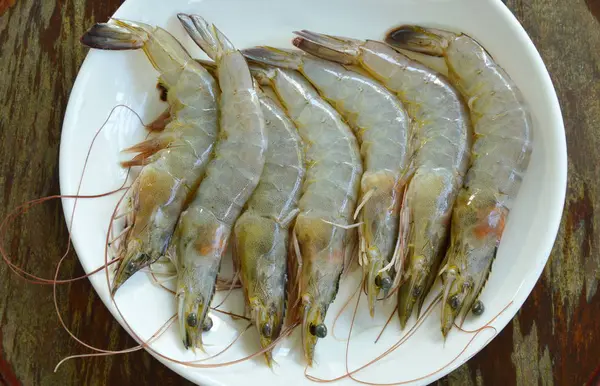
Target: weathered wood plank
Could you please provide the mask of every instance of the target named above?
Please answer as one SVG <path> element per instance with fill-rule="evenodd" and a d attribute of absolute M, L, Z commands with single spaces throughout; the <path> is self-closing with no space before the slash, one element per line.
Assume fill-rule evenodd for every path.
<path fill-rule="evenodd" d="M 58 157 L 61 125 L 70 91 L 86 51 L 79 43 L 79 38 L 87 27 L 97 20 L 106 20 L 121 3 L 117 0 L 88 1 L 46 0 L 20 0 L 0 18 L 0 185 L 0 218 L 25 200 L 58 193 Z M 57 373 L 52 372 L 58 361 L 68 355 L 88 352 L 71 339 L 59 326 L 52 303 L 51 288 L 28 284 L 9 272 L 5 264 L 0 264 L 0 384 L 13 384 L 18 381 L 24 385 L 60 385 L 149 384 L 159 378 L 164 385 L 182 384 L 181 379 L 144 352 L 123 356 L 67 362 Z M 18 219 L 2 237 L 9 253 L 18 264 L 45 277 L 52 277 L 55 265 L 67 244 L 67 235 L 60 203 L 55 201 L 34 209 L 25 217 Z M 95 294 L 86 279 L 71 285 L 58 287 L 58 296 L 66 323 L 82 339 L 96 346 L 116 350 L 134 346 L 134 342 L 116 322 Z M 84 273 L 72 252 L 64 266 L 62 277 L 73 277 Z"/>
<path fill-rule="evenodd" d="M 600 1 L 596 0 L 586 0 L 587 3 L 590 10 L 595 17 L 600 20 Z"/>
<path fill-rule="evenodd" d="M 16 0 L 0 0 L 0 16 L 6 12 L 9 7 L 13 6 Z"/>
<path fill-rule="evenodd" d="M 548 67 L 558 92 L 565 119 L 569 153 L 569 186 L 565 214 L 553 253 L 542 278 L 518 315 L 494 341 L 468 363 L 437 383 L 445 385 L 561 385 L 582 384 L 589 379 L 600 361 L 600 325 L 594 316 L 600 315 L 600 297 L 597 293 L 600 276 L 599 215 L 600 143 L 600 25 L 590 12 L 597 0 L 580 1 L 538 0 L 509 0 L 508 4 L 534 40 Z M 27 199 L 58 193 L 58 155 L 61 125 L 69 93 L 86 51 L 78 44 L 78 38 L 91 23 L 108 18 L 120 4 L 120 0 L 19 0 L 0 19 L 0 217 Z M 56 373 L 52 373 L 56 363 L 65 356 L 87 352 L 60 329 L 54 312 L 50 288 L 31 285 L 18 278 L 2 263 L 0 269 L 0 385 L 23 385 L 188 384 L 142 351 L 122 356 L 69 361 Z M 18 264 L 45 277 L 53 276 L 53 267 L 65 248 L 67 237 L 59 201 L 32 210 L 27 216 L 19 219 L 1 236 L 8 251 Z M 136 344 L 115 321 L 94 293 L 88 281 L 84 280 L 58 289 L 61 311 L 68 326 L 88 343 L 114 351 Z M 83 273 L 72 253 L 64 266 L 62 277 L 73 277 Z"/>

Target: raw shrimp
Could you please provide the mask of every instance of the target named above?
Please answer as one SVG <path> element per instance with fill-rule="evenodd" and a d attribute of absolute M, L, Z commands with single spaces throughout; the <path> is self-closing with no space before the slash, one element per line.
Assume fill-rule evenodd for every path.
<path fill-rule="evenodd" d="M 212 151 L 217 131 L 217 109 L 218 87 L 215 80 L 204 68 L 194 61 L 176 39 L 164 29 L 130 21 L 115 20 L 113 24 L 96 24 L 81 37 L 82 43 L 90 47 L 108 50 L 142 49 L 155 68 L 160 72 L 159 85 L 167 94 L 167 101 L 170 105 L 168 121 L 164 115 L 157 122 L 169 122 L 158 135 L 127 150 L 138 153 L 126 166 L 143 166 L 130 191 L 127 211 L 127 226 L 120 236 L 123 240 L 120 244 L 117 256 L 123 259 L 117 269 L 112 288 L 113 294 L 133 274 L 164 255 L 185 201 L 193 191 L 204 172 Z"/>
<path fill-rule="evenodd" d="M 504 70 L 498 66 L 481 45 L 466 35 L 412 26 L 404 26 L 390 31 L 387 40 L 390 44 L 444 58 L 449 69 L 449 77 L 468 101 L 476 139 L 473 146 L 472 165 L 467 176 L 465 186 L 461 191 L 453 212 L 450 245 L 441 273 L 444 284 L 442 310 L 442 332 L 445 337 L 458 316 L 461 324 L 471 308 L 477 314 L 483 311 L 483 304 L 477 300 L 490 274 L 508 215 L 527 169 L 532 149 L 532 124 L 529 110 L 520 91 Z"/>
<path fill-rule="evenodd" d="M 200 16 L 179 14 L 179 19 L 191 37 L 216 63 L 219 83 L 222 94 L 220 101 L 220 132 L 213 158 L 207 168 L 206 173 L 193 200 L 182 214 L 176 229 L 173 242 L 178 268 L 177 288 L 179 325 L 185 347 L 202 348 L 202 330 L 211 328 L 211 319 L 206 317 L 215 289 L 215 283 L 222 256 L 226 248 L 233 225 L 257 185 L 264 166 L 266 145 L 264 120 L 256 90 L 245 59 L 213 24 L 209 26 Z"/>
<path fill-rule="evenodd" d="M 246 301 L 259 334 L 261 346 L 266 348 L 279 336 L 284 322 L 286 295 L 289 227 L 298 212 L 298 202 L 305 171 L 302 143 L 295 126 L 280 107 L 262 92 L 258 90 L 259 97 L 265 121 L 265 125 L 268 142 L 265 165 L 259 184 L 247 204 L 246 210 L 237 221 L 234 228 L 234 258 L 240 272 Z M 272 364 L 272 354 L 269 350 L 265 355 L 268 365 Z"/>
<path fill-rule="evenodd" d="M 453 205 L 467 170 L 471 137 L 468 113 L 461 96 L 445 77 L 397 52 L 383 43 L 374 41 L 362 41 L 318 34 L 306 31 L 296 33 L 305 39 L 295 39 L 294 44 L 309 52 L 349 64 L 357 64 L 397 94 L 406 107 L 413 122 L 414 141 L 412 145 L 415 152 L 410 168 L 411 172 L 405 176 L 408 180 L 400 213 L 400 236 L 397 249 L 393 260 L 402 277 L 398 274 L 394 283 L 400 283 L 398 305 L 401 327 L 405 326 L 416 304 L 419 315 L 426 296 L 434 282 L 439 265 L 444 255 Z"/>
<path fill-rule="evenodd" d="M 359 249 L 360 256 L 359 262 L 363 265 L 370 312 L 373 317 L 375 301 L 380 291 L 387 292 L 392 284 L 391 272 L 382 270 L 390 262 L 398 236 L 398 215 L 401 198 L 399 182 L 408 160 L 408 143 L 409 119 L 402 104 L 395 95 L 373 79 L 353 71 L 348 70 L 341 65 L 295 51 L 285 51 L 267 47 L 258 47 L 242 51 L 245 56 L 253 60 L 299 71 L 309 80 L 325 99 L 329 101 L 349 124 L 353 130 L 361 146 L 360 150 L 365 170 L 361 180 L 360 194 L 363 202 L 360 212 Z"/>
<path fill-rule="evenodd" d="M 324 100 L 305 78 L 295 71 L 273 67 L 251 66 L 252 73 L 263 84 L 271 85 L 291 118 L 296 125 L 304 144 L 307 165 L 306 176 L 299 205 L 300 212 L 296 220 L 292 234 L 292 258 L 298 261 L 297 267 L 292 260 L 290 266 L 298 269 L 290 269 L 291 280 L 297 287 L 290 294 L 291 312 L 290 321 L 301 320 L 304 354 L 308 364 L 312 365 L 317 338 L 324 338 L 328 332 L 325 323 L 326 311 L 336 296 L 346 256 L 353 248 L 355 234 L 349 227 L 356 204 L 362 167 L 357 141 L 338 113 Z"/>

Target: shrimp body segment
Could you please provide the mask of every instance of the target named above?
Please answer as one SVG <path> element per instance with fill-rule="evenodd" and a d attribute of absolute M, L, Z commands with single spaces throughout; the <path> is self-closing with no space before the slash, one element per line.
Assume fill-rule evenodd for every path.
<path fill-rule="evenodd" d="M 142 49 L 160 75 L 159 84 L 167 93 L 167 101 L 169 105 L 169 117 L 167 125 L 158 135 L 127 150 L 138 154 L 130 161 L 126 162 L 124 166 L 143 166 L 139 175 L 133 183 L 127 203 L 128 225 L 116 256 L 123 259 L 118 266 L 112 287 L 113 293 L 133 274 L 164 255 L 184 204 L 204 172 L 212 151 L 217 131 L 217 99 L 219 94 L 217 82 L 202 66 L 195 62 L 175 38 L 163 29 L 140 23 L 117 20 L 112 24 L 96 24 L 82 36 L 81 42 L 89 47 L 107 50 Z"/>
<path fill-rule="evenodd" d="M 452 209 L 467 170 L 471 138 L 468 112 L 461 96 L 445 77 L 397 52 L 389 46 L 377 41 L 362 41 L 318 34 L 306 31 L 296 33 L 303 38 L 294 40 L 295 45 L 306 51 L 343 63 L 359 65 L 397 95 L 404 105 L 413 121 L 411 146 L 413 150 L 410 172 L 405 177 L 407 181 L 400 213 L 400 236 L 393 260 L 397 268 L 403 275 L 396 275 L 395 284 L 401 283 L 398 293 L 398 310 L 402 327 L 406 325 L 415 305 L 419 313 L 426 295 L 435 281 L 437 271 L 445 252 Z"/>
<path fill-rule="evenodd" d="M 442 334 L 446 336 L 457 318 L 462 322 L 477 300 L 491 271 L 507 218 L 528 166 L 532 149 L 532 124 L 529 110 L 520 91 L 508 75 L 476 41 L 466 35 L 412 26 L 403 26 L 389 32 L 387 42 L 396 46 L 443 57 L 449 69 L 449 77 L 468 102 L 476 139 L 473 145 L 472 165 L 467 175 L 465 186 L 460 192 L 452 217 L 452 230 L 449 249 L 441 272 L 444 283 L 444 294 L 442 306 Z"/>
<path fill-rule="evenodd" d="M 214 293 L 216 279 L 222 256 L 226 248 L 234 224 L 257 185 L 264 166 L 266 143 L 263 113 L 246 61 L 222 33 L 199 17 L 179 14 L 180 20 L 193 40 L 215 61 L 221 93 L 220 104 L 220 131 L 213 158 L 210 162 L 196 194 L 186 210 L 182 213 L 174 235 L 174 244 L 178 268 L 177 291 L 179 325 L 185 347 L 202 348 L 202 328 L 211 324 L 205 320 Z"/>
<path fill-rule="evenodd" d="M 292 310 L 291 320 L 301 320 L 304 354 L 308 363 L 312 364 L 317 339 L 325 337 L 327 333 L 325 322 L 326 313 L 337 293 L 347 251 L 352 249 L 354 233 L 346 227 L 351 223 L 357 200 L 362 166 L 357 142 L 350 129 L 335 110 L 320 97 L 318 93 L 302 75 L 295 71 L 273 67 L 253 67 L 253 74 L 261 83 L 272 86 L 290 117 L 294 122 L 303 141 L 307 166 L 306 175 L 299 204 L 300 212 L 295 221 L 290 248 L 292 250 L 290 275 L 296 286 L 289 296 Z"/>
<path fill-rule="evenodd" d="M 372 78 L 347 69 L 341 65 L 296 51 L 285 51 L 267 47 L 258 47 L 242 51 L 245 55 L 253 60 L 299 71 L 342 116 L 353 130 L 360 144 L 360 149 L 364 167 L 360 190 L 360 195 L 364 201 L 359 214 L 360 229 L 359 234 L 360 256 L 359 261 L 363 266 L 371 316 L 373 315 L 375 300 L 381 291 L 386 292 L 392 285 L 391 271 L 382 270 L 391 260 L 398 236 L 398 215 L 401 198 L 398 185 L 408 162 L 409 118 L 402 104 L 395 95 Z"/>
<path fill-rule="evenodd" d="M 252 318 L 259 333 L 261 346 L 266 347 L 279 336 L 284 322 L 286 299 L 287 271 L 287 262 L 289 239 L 289 227 L 298 212 L 298 203 L 305 171 L 302 142 L 293 123 L 279 106 L 259 90 L 259 97 L 265 121 L 265 125 L 268 142 L 265 165 L 259 184 L 248 202 L 244 212 L 237 221 L 234 228 L 235 246 L 234 259 L 240 271 L 246 303 L 252 314 Z M 268 351 L 265 355 L 268 365 L 272 364 L 272 354 Z"/>

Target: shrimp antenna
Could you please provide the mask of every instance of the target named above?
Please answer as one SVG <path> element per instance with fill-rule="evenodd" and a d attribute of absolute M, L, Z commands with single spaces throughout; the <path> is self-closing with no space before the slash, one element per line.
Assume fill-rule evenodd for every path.
<path fill-rule="evenodd" d="M 95 141 L 117 108 L 124 108 L 134 113 L 142 125 L 151 131 L 156 129 L 157 125 L 153 122 L 149 125 L 145 124 L 137 112 L 125 105 L 120 104 L 113 108 L 104 122 L 94 136 L 87 153 L 78 186 L 76 195 L 55 195 L 33 200 L 21 205 L 8 214 L 0 225 L 0 233 L 18 216 L 24 214 L 33 207 L 51 200 L 62 198 L 70 198 L 75 199 L 68 227 L 69 238 L 66 251 L 58 262 L 53 279 L 45 279 L 32 274 L 24 270 L 12 262 L 9 258 L 2 243 L 0 243 L 0 253 L 4 261 L 14 273 L 26 281 L 37 284 L 53 285 L 53 301 L 60 324 L 70 336 L 80 344 L 96 352 L 94 353 L 70 356 L 60 361 L 56 366 L 55 371 L 66 361 L 74 358 L 104 356 L 133 352 L 142 349 L 162 335 L 174 321 L 174 317 L 170 318 L 148 341 L 133 347 L 117 351 L 100 349 L 83 342 L 67 327 L 59 309 L 56 288 L 57 284 L 69 283 L 89 277 L 101 271 L 120 260 L 116 259 L 108 261 L 107 256 L 110 235 L 113 235 L 113 224 L 116 217 L 123 217 L 116 214 L 130 187 L 125 186 L 130 169 L 123 183 L 119 188 L 104 193 L 92 195 L 81 195 L 80 191 L 87 166 Z M 107 234 L 107 241 L 105 249 L 105 264 L 85 275 L 69 279 L 57 280 L 63 262 L 70 252 L 71 232 L 78 200 L 105 197 L 120 192 L 124 192 L 117 204 L 110 219 L 109 230 Z M 214 311 L 242 319 L 248 319 L 243 316 L 226 311 L 214 309 Z M 165 119 L 164 112 L 159 119 Z M 235 280 L 230 284 L 235 287 Z M 227 348 L 237 341 L 238 337 Z"/>
<path fill-rule="evenodd" d="M 462 356 L 473 342 L 483 331 L 491 330 L 495 333 L 484 343 L 486 344 L 497 335 L 497 329 L 491 325 L 494 321 L 512 305 L 513 301 L 506 305 L 496 316 L 479 328 L 471 331 L 463 329 L 459 327 L 460 331 L 473 335 L 460 352 L 442 367 L 428 374 L 412 379 L 403 381 L 388 383 L 378 383 L 370 382 L 356 378 L 355 374 L 374 364 L 387 356 L 393 352 L 410 338 L 417 330 L 431 313 L 433 309 L 441 300 L 441 296 L 439 294 L 427 308 L 424 313 L 417 321 L 413 327 L 388 349 L 374 359 L 363 365 L 351 371 L 348 370 L 348 353 L 346 353 L 346 374 L 330 379 L 322 379 L 311 375 L 307 373 L 307 368 L 305 368 L 305 377 L 312 381 L 320 383 L 328 383 L 335 382 L 348 377 L 361 384 L 381 386 L 388 386 L 408 384 L 425 379 L 444 370 L 451 365 Z M 471 358 L 475 354 L 472 354 L 467 360 Z"/>
<path fill-rule="evenodd" d="M 225 302 L 228 298 L 229 296 L 235 288 L 234 287 L 239 277 L 239 271 L 234 275 L 233 279 L 232 279 L 226 294 L 224 297 L 217 306 L 213 307 L 216 309 L 220 308 Z"/>
<path fill-rule="evenodd" d="M 119 108 L 124 108 L 134 113 L 140 122 L 144 127 L 148 127 L 137 113 L 128 106 L 120 104 L 113 107 L 105 120 L 94 136 L 86 155 L 76 194 L 72 195 L 53 195 L 29 201 L 19 206 L 9 213 L 0 224 L 0 234 L 5 234 L 5 228 L 9 226 L 16 217 L 26 214 L 32 208 L 38 205 L 52 200 L 69 198 L 75 200 L 70 221 L 68 227 L 69 236 L 67 244 L 67 248 L 63 256 L 65 256 L 70 252 L 71 236 L 71 230 L 76 207 L 78 199 L 91 199 L 105 197 L 126 190 L 125 183 L 118 188 L 104 193 L 89 195 L 81 195 L 80 192 L 87 165 L 96 140 L 114 113 Z M 94 274 L 117 262 L 119 260 L 114 260 L 94 270 L 89 273 L 75 278 L 58 280 L 47 279 L 37 276 L 26 271 L 15 264 L 11 261 L 6 251 L 2 242 L 0 242 L 0 253 L 4 261 L 14 273 L 23 279 L 33 284 L 48 285 L 69 283 L 89 277 Z"/>
<path fill-rule="evenodd" d="M 376 344 L 379 340 L 383 334 L 385 330 L 391 321 L 393 317 L 396 313 L 398 309 L 398 306 L 396 306 L 392 311 L 385 324 L 378 335 L 374 342 Z"/>
<path fill-rule="evenodd" d="M 103 197 L 120 192 L 125 192 L 119 200 L 111 217 L 111 227 L 118 208 L 121 202 L 130 188 L 125 186 L 127 177 L 119 188 L 105 193 L 93 195 L 80 195 L 83 180 L 94 144 L 99 135 L 116 109 L 121 107 L 129 110 L 134 113 L 142 125 L 146 126 L 140 116 L 134 110 L 127 106 L 123 105 L 117 105 L 112 109 L 104 122 L 94 135 L 85 159 L 76 194 L 72 195 L 56 195 L 34 200 L 20 206 L 6 217 L 0 226 L 1 233 L 13 218 L 25 213 L 32 207 L 50 200 L 61 198 L 73 198 L 75 201 L 71 213 L 71 218 L 67 226 L 68 232 L 68 238 L 67 249 L 59 261 L 56 267 L 53 280 L 45 279 L 29 273 L 12 263 L 9 258 L 1 243 L 0 244 L 0 252 L 4 260 L 11 269 L 21 277 L 28 281 L 38 284 L 51 284 L 53 287 L 53 301 L 60 324 L 71 337 L 84 346 L 105 355 L 123 352 L 130 352 L 139 349 L 138 347 L 117 351 L 99 349 L 88 344 L 77 338 L 66 325 L 60 312 L 56 290 L 58 284 L 68 283 L 88 277 L 102 270 L 109 271 L 104 269 L 119 260 L 116 259 L 110 262 L 106 259 L 103 266 L 83 276 L 65 280 L 58 280 L 58 277 L 62 263 L 69 255 L 71 242 L 72 228 L 78 200 L 85 198 L 96 198 Z M 107 241 L 111 234 L 110 230 L 107 234 Z"/>
<path fill-rule="evenodd" d="M 350 303 L 353 298 L 358 294 L 363 286 L 364 278 L 363 279 L 358 285 L 356 289 L 346 301 L 335 317 L 332 326 L 332 335 L 336 340 L 340 341 L 344 341 L 344 339 L 341 339 L 336 336 L 335 332 L 337 323 L 340 317 L 344 312 Z"/>
<path fill-rule="evenodd" d="M 144 344 L 140 344 L 140 345 L 127 349 L 116 352 L 104 352 L 73 355 L 64 358 L 55 366 L 54 371 L 56 373 L 61 365 L 67 361 L 71 359 L 93 357 L 105 356 L 114 355 L 118 353 L 128 353 L 137 351 L 141 350 L 144 346 Z M 160 327 L 152 336 L 148 341 L 148 344 L 156 340 L 165 333 L 168 329 L 174 322 L 177 315 L 175 314 Z"/>

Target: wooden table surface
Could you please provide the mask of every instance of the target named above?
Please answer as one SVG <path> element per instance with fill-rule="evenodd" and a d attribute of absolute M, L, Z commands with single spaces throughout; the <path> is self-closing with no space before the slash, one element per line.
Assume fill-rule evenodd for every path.
<path fill-rule="evenodd" d="M 591 378 L 600 361 L 600 295 L 597 290 L 600 279 L 600 109 L 600 26 L 583 0 L 512 0 L 507 3 L 533 39 L 550 71 L 563 109 L 569 153 L 569 183 L 566 205 L 557 241 L 543 275 L 519 313 L 494 341 L 466 364 L 439 383 L 454 385 L 582 385 Z M 106 20 L 120 5 L 120 0 L 18 0 L 0 19 L 0 218 L 26 200 L 59 193 L 58 162 L 61 125 L 70 91 L 86 51 L 79 43 L 79 37 L 93 22 Z M 55 374 L 53 370 L 58 361 L 68 355 L 87 352 L 60 328 L 52 302 L 52 288 L 29 284 L 18 278 L 4 264 L 0 264 L 0 385 L 137 385 L 156 384 L 169 385 L 189 384 L 143 351 L 125 355 L 69 361 Z M 67 242 L 67 233 L 59 200 L 38 207 L 18 220 L 1 235 L 6 250 L 21 267 L 50 278 Z M 86 279 L 57 288 L 61 311 L 68 326 L 86 342 L 116 351 L 136 344 L 113 318 L 96 295 Z M 64 267 L 64 277 L 74 277 L 84 273 L 72 252 Z M 597 0 L 588 0 L 590 7 L 600 10 Z M 0 0 L 0 6 L 11 4 L 14 0 Z"/>

